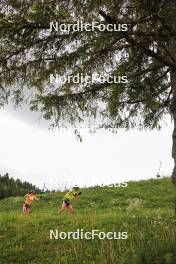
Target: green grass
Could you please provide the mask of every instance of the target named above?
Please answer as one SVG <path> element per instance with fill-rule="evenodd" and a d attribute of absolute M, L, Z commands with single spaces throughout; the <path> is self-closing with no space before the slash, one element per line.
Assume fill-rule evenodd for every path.
<path fill-rule="evenodd" d="M 120 264 L 176 264 L 176 219 L 172 202 L 176 194 L 175 190 L 168 178 L 158 180 L 154 180 L 135 182 L 129 182 L 128 188 L 117 188 L 99 187 L 82 190 L 82 195 L 79 201 L 74 202 L 75 213 L 72 217 L 66 213 L 60 215 L 56 212 L 60 204 L 63 194 L 57 193 L 45 194 L 41 200 L 32 205 L 30 216 L 23 216 L 21 210 L 23 199 L 22 197 L 8 198 L 0 201 L 0 264 L 35 264 L 60 263 L 69 264 L 73 263 L 78 264 L 103 264 L 107 263 Z M 81 229 L 88 231 L 95 229 L 106 232 L 113 231 L 120 232 L 128 232 L 128 240 L 101 240 L 96 238 L 95 240 L 60 240 L 50 239 L 49 234 L 49 229 L 62 231 L 66 232 Z"/>

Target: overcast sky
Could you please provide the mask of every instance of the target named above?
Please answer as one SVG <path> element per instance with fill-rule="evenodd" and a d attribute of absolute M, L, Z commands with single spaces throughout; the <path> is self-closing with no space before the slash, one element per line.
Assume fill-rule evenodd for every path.
<path fill-rule="evenodd" d="M 9 172 L 12 177 L 28 181 L 42 188 L 44 183 L 49 188 L 61 188 L 65 185 L 71 186 L 77 184 L 81 186 L 117 182 L 122 182 L 132 180 L 155 178 L 159 167 L 160 161 L 162 161 L 161 172 L 161 176 L 168 176 L 172 173 L 173 163 L 171 156 L 172 138 L 172 132 L 173 126 L 167 117 L 167 123 L 161 131 L 146 131 L 140 132 L 136 130 L 126 131 L 121 129 L 117 134 L 101 131 L 93 135 L 89 134 L 87 129 L 80 130 L 83 137 L 83 143 L 77 141 L 72 130 L 64 131 L 53 130 L 48 130 L 48 123 L 41 120 L 37 114 L 29 112 L 25 109 L 15 111 L 9 108 L 4 110 L 0 109 L 0 173 Z"/>

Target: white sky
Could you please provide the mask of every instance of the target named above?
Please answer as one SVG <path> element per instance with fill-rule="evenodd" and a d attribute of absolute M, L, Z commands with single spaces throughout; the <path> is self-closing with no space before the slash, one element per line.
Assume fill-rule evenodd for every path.
<path fill-rule="evenodd" d="M 83 137 L 83 143 L 78 142 L 72 130 L 64 131 L 54 131 L 48 130 L 47 125 L 44 121 L 39 122 L 35 114 L 24 111 L 14 111 L 10 109 L 0 110 L 0 173 L 9 172 L 11 177 L 19 178 L 23 181 L 28 181 L 42 188 L 44 183 L 49 188 L 60 188 L 65 185 L 70 186 L 77 184 L 81 186 L 117 182 L 142 179 L 155 178 L 159 167 L 160 161 L 162 161 L 161 176 L 168 176 L 172 173 L 173 163 L 171 156 L 172 138 L 172 132 L 173 126 L 168 119 L 168 125 L 164 127 L 161 131 L 147 131 L 140 132 L 136 130 L 129 131 L 121 130 L 116 134 L 101 131 L 92 135 L 85 129 L 80 131 Z"/>

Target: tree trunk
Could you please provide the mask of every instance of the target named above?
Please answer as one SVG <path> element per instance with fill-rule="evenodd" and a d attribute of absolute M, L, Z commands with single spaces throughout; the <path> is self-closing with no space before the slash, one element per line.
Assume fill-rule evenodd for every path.
<path fill-rule="evenodd" d="M 171 113 L 173 119 L 174 127 L 172 138 L 173 139 L 172 152 L 172 157 L 174 160 L 174 168 L 172 174 L 172 181 L 176 188 L 176 71 L 172 71 L 171 74 L 171 84 L 173 96 L 172 100 Z"/>
<path fill-rule="evenodd" d="M 172 181 L 176 188 L 176 69 L 174 68 L 172 68 L 170 72 L 171 84 L 172 94 L 171 111 L 171 115 L 173 120 L 174 126 L 174 128 L 172 136 L 173 141 L 172 150 L 172 157 L 174 160 L 174 168 L 172 174 Z M 176 39 L 175 34 L 174 36 L 170 38 L 169 45 L 170 55 L 171 53 L 174 62 L 176 62 Z M 176 32 L 176 17 L 174 14 L 172 17 L 168 18 L 168 20 L 172 28 L 173 32 Z M 173 15 L 176 11 L 176 3 L 173 1 L 171 1 L 171 7 L 173 10 Z"/>

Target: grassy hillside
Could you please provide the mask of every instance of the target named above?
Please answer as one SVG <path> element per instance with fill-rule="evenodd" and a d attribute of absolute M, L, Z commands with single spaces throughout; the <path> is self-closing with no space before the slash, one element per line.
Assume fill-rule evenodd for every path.
<path fill-rule="evenodd" d="M 23 216 L 21 210 L 23 197 L 9 198 L 0 201 L 0 264 L 39 264 L 60 263 L 69 264 L 73 263 L 78 264 L 93 264 L 97 263 L 102 264 L 108 263 L 119 264 L 176 264 L 176 220 L 172 202 L 176 194 L 175 190 L 168 178 L 159 180 L 154 180 L 135 182 L 130 182 L 127 188 L 117 188 L 99 187 L 82 190 L 82 195 L 80 200 L 74 202 L 75 213 L 72 217 L 66 213 L 59 215 L 57 209 L 63 195 L 62 193 L 53 193 L 44 195 L 42 199 L 33 205 L 29 216 Z M 88 231 L 94 229 L 106 232 L 113 231 L 128 232 L 128 240 L 101 240 L 97 238 L 94 240 L 50 240 L 49 233 L 49 229 L 62 231 L 66 232 L 81 229 Z"/>

